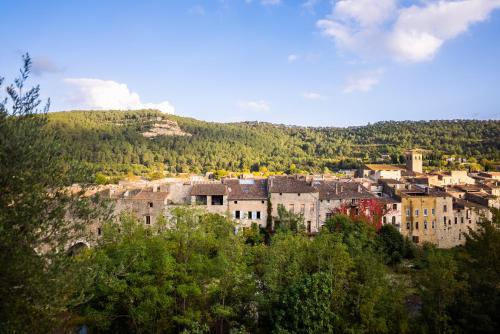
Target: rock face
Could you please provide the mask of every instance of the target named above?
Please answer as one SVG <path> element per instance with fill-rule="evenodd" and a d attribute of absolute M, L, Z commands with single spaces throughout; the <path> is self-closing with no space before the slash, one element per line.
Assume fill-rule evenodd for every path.
<path fill-rule="evenodd" d="M 144 137 L 149 138 L 153 138 L 159 136 L 191 136 L 191 134 L 183 131 L 178 125 L 176 121 L 166 120 L 159 118 L 156 122 L 152 124 L 150 128 L 146 131 L 142 133 Z"/>

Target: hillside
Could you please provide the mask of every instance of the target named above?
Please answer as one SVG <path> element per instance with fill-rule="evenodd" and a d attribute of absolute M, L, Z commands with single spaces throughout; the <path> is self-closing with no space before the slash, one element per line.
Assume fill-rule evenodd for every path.
<path fill-rule="evenodd" d="M 390 155 L 389 162 L 402 163 L 406 148 L 417 147 L 431 150 L 427 164 L 438 165 L 443 155 L 457 155 L 468 158 L 473 157 L 484 164 L 486 160 L 500 161 L 500 121 L 481 121 L 473 120 L 380 122 L 366 126 L 339 128 L 298 127 L 256 122 L 228 123 L 215 123 L 161 113 L 153 110 L 134 111 L 78 111 L 49 113 L 50 126 L 59 133 L 63 149 L 75 161 L 88 163 L 98 171 L 111 175 L 120 175 L 133 172 L 138 173 L 164 167 L 171 172 L 203 172 L 212 170 L 255 171 L 265 166 L 269 171 L 288 171 L 292 170 L 321 171 L 325 168 L 332 170 L 357 166 L 363 161 L 379 162 L 381 155 Z"/>

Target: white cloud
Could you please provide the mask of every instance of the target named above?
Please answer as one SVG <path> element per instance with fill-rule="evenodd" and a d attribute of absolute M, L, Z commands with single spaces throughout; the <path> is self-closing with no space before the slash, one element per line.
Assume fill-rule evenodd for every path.
<path fill-rule="evenodd" d="M 343 89 L 343 93 L 351 93 L 356 91 L 363 92 L 367 92 L 369 91 L 380 82 L 380 78 L 384 71 L 382 68 L 380 68 L 375 70 L 362 73 L 348 77 L 345 85 Z"/>
<path fill-rule="evenodd" d="M 253 112 L 263 112 L 268 111 L 271 109 L 269 103 L 263 100 L 257 100 L 253 101 L 239 101 L 237 105 L 240 109 Z"/>
<path fill-rule="evenodd" d="M 121 84 L 114 81 L 88 78 L 68 78 L 63 81 L 76 89 L 69 98 L 70 102 L 76 104 L 80 109 L 84 108 L 105 110 L 104 109 L 122 110 L 143 109 L 157 109 L 163 112 L 173 114 L 175 110 L 173 105 L 167 101 L 163 101 L 159 103 L 146 103 L 142 102 L 139 95 L 135 92 L 130 91 L 126 84 Z"/>
<path fill-rule="evenodd" d="M 326 97 L 316 92 L 305 92 L 300 95 L 305 99 L 312 100 L 325 100 L 326 98 Z"/>
<path fill-rule="evenodd" d="M 321 0 L 306 0 L 306 1 L 302 3 L 302 8 L 303 8 L 309 12 L 309 13 L 314 14 L 315 7 L 318 5 Z"/>
<path fill-rule="evenodd" d="M 500 0 L 429 0 L 406 7 L 398 6 L 399 0 L 340 0 L 333 5 L 332 13 L 326 18 L 318 21 L 317 25 L 324 35 L 334 39 L 340 48 L 365 57 L 389 56 L 395 59 L 403 61 L 423 61 L 431 59 L 445 42 L 467 31 L 472 24 L 485 21 L 493 10 L 500 8 Z"/>
<path fill-rule="evenodd" d="M 287 58 L 288 62 L 291 63 L 292 63 L 299 59 L 299 56 L 295 54 L 290 54 Z"/>
<path fill-rule="evenodd" d="M 279 5 L 281 2 L 281 0 L 261 0 L 261 4 L 266 6 L 270 6 Z"/>

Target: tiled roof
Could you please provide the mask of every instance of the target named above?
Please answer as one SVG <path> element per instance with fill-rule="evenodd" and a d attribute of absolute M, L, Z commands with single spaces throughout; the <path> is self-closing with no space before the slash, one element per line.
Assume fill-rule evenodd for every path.
<path fill-rule="evenodd" d="M 207 183 L 205 184 L 194 184 L 191 190 L 191 196 L 202 196 L 221 195 L 219 196 L 227 195 L 227 188 L 225 184 L 217 183 Z"/>
<path fill-rule="evenodd" d="M 156 192 L 145 190 L 143 190 L 138 193 L 130 197 L 133 200 L 137 200 L 158 201 L 165 201 L 168 195 L 168 192 L 162 192 L 158 191 Z"/>
<path fill-rule="evenodd" d="M 319 191 L 319 199 L 322 200 L 350 199 L 362 199 L 377 198 L 375 196 L 359 183 L 353 182 L 321 182 L 316 186 Z"/>
<path fill-rule="evenodd" d="M 365 167 L 370 170 L 377 171 L 386 171 L 390 170 L 391 171 L 395 171 L 402 170 L 402 168 L 397 166 L 385 164 L 366 164 Z"/>
<path fill-rule="evenodd" d="M 312 186 L 310 182 L 296 176 L 277 176 L 269 178 L 269 193 L 311 193 L 319 191 Z"/>
<path fill-rule="evenodd" d="M 473 207 L 479 209 L 488 209 L 487 207 L 474 202 L 469 201 L 455 198 L 453 201 L 453 208 L 456 209 L 463 209 L 466 207 Z"/>
<path fill-rule="evenodd" d="M 267 199 L 267 179 L 246 179 L 242 180 L 238 179 L 227 179 L 223 182 L 227 185 L 228 196 L 228 200 L 247 200 L 256 199 L 258 200 Z"/>

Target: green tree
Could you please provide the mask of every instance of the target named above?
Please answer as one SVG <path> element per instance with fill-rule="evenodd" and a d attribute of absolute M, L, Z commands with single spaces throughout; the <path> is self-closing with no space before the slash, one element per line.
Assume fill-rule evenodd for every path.
<path fill-rule="evenodd" d="M 8 99 L 0 100 L 0 188 L 2 192 L 0 199 L 0 321 L 0 332 L 47 332 L 60 326 L 64 319 L 63 315 L 74 301 L 71 297 L 78 288 L 76 280 L 70 278 L 74 274 L 70 259 L 65 252 L 68 242 L 76 237 L 82 232 L 81 225 L 68 223 L 65 217 L 66 213 L 83 218 L 85 199 L 80 197 L 81 193 L 71 194 L 66 187 L 76 179 L 85 179 L 82 174 L 76 175 L 73 166 L 67 164 L 61 150 L 59 133 L 48 127 L 47 118 L 49 102 L 42 107 L 39 97 L 39 86 L 28 89 L 24 86 L 31 70 L 31 59 L 27 54 L 23 58 L 24 63 L 19 76 L 13 85 L 7 86 Z M 0 86 L 4 80 L 0 77 Z M 94 213 L 86 211 L 90 216 Z"/>

